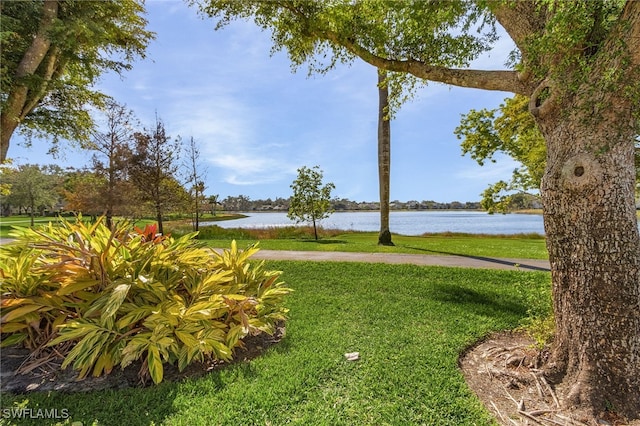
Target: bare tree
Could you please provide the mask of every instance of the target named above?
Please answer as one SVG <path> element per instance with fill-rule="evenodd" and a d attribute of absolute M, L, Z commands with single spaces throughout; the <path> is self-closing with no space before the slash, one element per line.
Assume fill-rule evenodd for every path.
<path fill-rule="evenodd" d="M 187 156 L 185 166 L 187 170 L 187 177 L 186 182 L 189 188 L 189 192 L 191 197 L 192 209 L 192 225 L 194 231 L 198 231 L 200 218 L 202 210 L 202 206 L 204 199 L 204 193 L 205 187 L 204 178 L 207 170 L 201 172 L 200 155 L 200 151 L 193 137 L 191 137 L 186 148 L 186 154 Z"/>
<path fill-rule="evenodd" d="M 128 178 L 128 167 L 132 154 L 131 144 L 134 138 L 134 127 L 137 123 L 132 111 L 110 99 L 106 104 L 105 115 L 106 120 L 103 131 L 97 131 L 93 133 L 92 142 L 92 149 L 98 152 L 93 157 L 93 165 L 95 173 L 104 178 L 105 186 L 98 201 L 103 207 L 106 218 L 106 225 L 111 228 L 114 214 L 121 214 L 121 207 L 132 202 L 127 195 L 132 193 L 125 188 L 129 185 Z"/>

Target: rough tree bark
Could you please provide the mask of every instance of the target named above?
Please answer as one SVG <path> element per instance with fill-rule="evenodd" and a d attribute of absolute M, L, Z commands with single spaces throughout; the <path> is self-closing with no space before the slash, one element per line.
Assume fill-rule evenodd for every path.
<path fill-rule="evenodd" d="M 622 110 L 602 114 L 596 124 L 584 107 L 597 99 L 579 98 L 561 105 L 561 109 L 570 113 L 566 116 L 558 112 L 538 117 L 538 122 L 547 142 L 547 167 L 541 187 L 544 210 L 544 221 L 552 272 L 554 309 L 556 329 L 551 360 L 546 367 L 546 373 L 560 388 L 566 406 L 582 409 L 592 416 L 607 408 L 635 418 L 640 414 L 640 247 L 633 193 L 635 184 L 633 131 L 629 112 Z M 620 105 L 621 99 L 611 99 L 612 103 Z"/>
<path fill-rule="evenodd" d="M 640 6 L 630 1 L 625 9 L 625 16 L 632 25 L 623 26 L 606 41 L 585 82 L 570 95 L 560 89 L 561 82 L 545 81 L 532 94 L 530 108 L 545 138 L 547 147 L 547 166 L 541 187 L 547 243 L 552 269 L 553 294 L 556 329 L 551 357 L 545 368 L 547 376 L 557 383 L 565 405 L 592 417 L 608 409 L 632 418 L 640 418 L 640 243 L 634 197 L 635 179 L 634 141 L 638 131 L 637 114 L 639 93 L 628 93 L 639 89 L 632 84 L 625 89 L 613 90 L 607 83 L 612 69 L 621 74 L 621 81 L 638 81 L 638 66 L 628 66 L 630 52 L 620 49 L 622 38 L 638 47 L 639 40 L 633 40 L 640 26 Z"/>
<path fill-rule="evenodd" d="M 631 418 L 640 418 L 640 243 L 634 197 L 635 180 L 634 141 L 638 131 L 637 113 L 640 95 L 637 84 L 639 73 L 639 52 L 640 4 L 628 1 L 623 13 L 622 24 L 609 35 L 592 63 L 590 74 L 575 91 L 567 93 L 559 81 L 543 81 L 531 96 L 530 108 L 545 138 L 547 147 L 547 164 L 541 187 L 547 243 L 552 269 L 553 294 L 556 328 L 551 357 L 545 368 L 546 375 L 558 385 L 564 404 L 589 417 L 609 409 Z M 608 81 L 617 74 L 618 82 L 614 89 Z"/>
<path fill-rule="evenodd" d="M 378 84 L 379 100 L 378 123 L 378 157 L 380 208 L 380 230 L 378 244 L 390 246 L 394 245 L 392 239 L 389 223 L 390 183 L 390 151 L 391 147 L 390 124 L 390 120 L 388 115 L 389 101 L 389 87 L 386 81 L 386 72 L 378 69 Z"/>

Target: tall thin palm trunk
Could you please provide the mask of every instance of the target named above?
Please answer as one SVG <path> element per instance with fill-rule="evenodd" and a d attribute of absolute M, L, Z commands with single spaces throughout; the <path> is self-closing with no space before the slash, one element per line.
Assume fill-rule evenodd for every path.
<path fill-rule="evenodd" d="M 378 87 L 379 99 L 378 122 L 378 157 L 379 179 L 380 207 L 380 230 L 378 244 L 383 245 L 393 245 L 389 224 L 390 183 L 390 148 L 391 143 L 389 110 L 389 87 L 386 78 L 386 72 L 378 69 Z"/>

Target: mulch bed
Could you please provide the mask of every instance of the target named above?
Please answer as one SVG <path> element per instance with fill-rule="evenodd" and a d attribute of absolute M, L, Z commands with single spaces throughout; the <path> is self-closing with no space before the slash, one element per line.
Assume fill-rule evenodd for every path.
<path fill-rule="evenodd" d="M 69 368 L 61 370 L 62 359 L 51 355 L 39 366 L 25 373 L 20 373 L 29 357 L 31 351 L 21 348 L 10 347 L 1 349 L 0 355 L 0 388 L 1 392 L 24 393 L 37 391 L 84 392 L 107 389 L 120 389 L 134 387 L 142 387 L 154 385 L 150 378 L 142 378 L 138 375 L 142 365 L 142 361 L 135 362 L 124 369 L 114 368 L 110 374 L 99 377 L 88 376 L 78 381 L 78 372 Z M 284 324 L 279 324 L 273 336 L 264 333 L 254 336 L 248 336 L 243 340 L 244 346 L 234 349 L 234 356 L 232 361 L 228 362 L 212 360 L 203 363 L 199 362 L 194 362 L 181 371 L 174 365 L 164 365 L 164 381 L 174 382 L 189 378 L 199 377 L 237 362 L 246 362 L 259 356 L 268 348 L 281 341 L 285 334 Z"/>

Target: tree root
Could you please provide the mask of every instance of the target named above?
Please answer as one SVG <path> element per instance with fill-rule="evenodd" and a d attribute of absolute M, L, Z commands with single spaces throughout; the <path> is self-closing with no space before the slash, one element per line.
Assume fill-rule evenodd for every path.
<path fill-rule="evenodd" d="M 540 367 L 541 357 L 532 347 L 532 340 L 516 333 L 503 333 L 484 340 L 460 358 L 460 365 L 468 384 L 494 415 L 497 422 L 502 425 L 515 426 L 533 425 L 552 426 L 598 426 L 603 425 L 618 426 L 625 425 L 640 426 L 640 421 L 636 420 L 628 422 L 623 418 L 607 412 L 592 415 L 588 413 L 568 410 L 562 406 L 557 389 L 548 381 Z"/>

